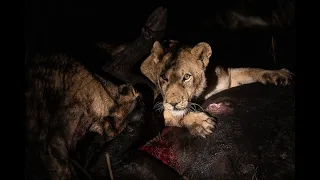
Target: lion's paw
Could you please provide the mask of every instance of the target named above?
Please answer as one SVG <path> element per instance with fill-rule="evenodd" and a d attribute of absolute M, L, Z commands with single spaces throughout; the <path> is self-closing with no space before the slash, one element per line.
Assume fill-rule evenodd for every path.
<path fill-rule="evenodd" d="M 288 70 L 284 68 L 283 69 L 271 71 L 263 74 L 263 79 L 264 83 L 270 83 L 279 86 L 283 86 L 290 85 L 292 83 L 294 74 Z"/>
<path fill-rule="evenodd" d="M 189 126 L 189 130 L 191 134 L 196 136 L 200 136 L 204 138 L 205 138 L 210 134 L 212 133 L 215 128 L 216 124 L 215 120 L 214 118 L 207 115 L 206 113 L 200 112 L 201 113 L 197 113 L 195 119 L 196 117 L 196 121 L 191 124 L 193 125 Z"/>

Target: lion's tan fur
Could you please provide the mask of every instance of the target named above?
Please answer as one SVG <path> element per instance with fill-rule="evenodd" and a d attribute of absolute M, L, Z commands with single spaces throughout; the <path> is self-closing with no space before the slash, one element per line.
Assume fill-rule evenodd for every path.
<path fill-rule="evenodd" d="M 253 83 L 253 82 L 270 83 L 277 85 L 286 85 L 290 83 L 292 73 L 285 69 L 277 70 L 267 70 L 255 68 L 225 68 L 218 66 L 212 66 L 213 63 L 208 63 L 212 53 L 209 43 L 201 42 L 193 47 L 186 47 L 180 48 L 173 56 L 173 51 L 165 52 L 160 43 L 156 41 L 153 46 L 151 53 L 141 65 L 141 72 L 155 84 L 156 88 L 155 92 L 159 93 L 163 96 L 164 116 L 166 125 L 182 127 L 187 127 L 192 134 L 199 135 L 204 137 L 210 133 L 215 124 L 212 118 L 202 112 L 190 112 L 190 107 L 192 98 L 199 97 L 205 99 L 221 91 L 244 84 Z M 171 40 L 171 48 L 177 41 Z"/>
<path fill-rule="evenodd" d="M 38 171 L 39 167 L 44 168 L 48 171 L 52 179 L 74 179 L 74 170 L 69 157 L 69 153 L 75 150 L 78 142 L 90 131 L 97 132 L 104 136 L 108 142 L 125 129 L 127 123 L 126 119 L 127 115 L 131 112 L 135 105 L 139 95 L 130 84 L 117 85 L 105 79 L 93 74 L 72 57 L 65 54 L 55 54 L 48 56 L 37 56 L 28 62 L 28 68 L 26 74 L 26 80 L 27 84 L 26 93 L 26 128 L 28 153 L 27 154 L 31 169 Z"/>

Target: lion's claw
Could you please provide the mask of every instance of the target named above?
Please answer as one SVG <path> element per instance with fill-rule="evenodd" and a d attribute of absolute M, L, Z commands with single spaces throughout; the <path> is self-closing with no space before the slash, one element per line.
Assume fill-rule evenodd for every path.
<path fill-rule="evenodd" d="M 196 136 L 200 136 L 204 138 L 205 138 L 210 134 L 212 133 L 215 128 L 216 122 L 215 124 L 214 118 L 212 118 L 208 116 L 204 113 L 203 112 L 200 116 L 200 118 L 198 114 L 198 121 L 194 122 L 189 130 L 191 134 Z M 203 119 L 205 120 L 200 120 Z"/>

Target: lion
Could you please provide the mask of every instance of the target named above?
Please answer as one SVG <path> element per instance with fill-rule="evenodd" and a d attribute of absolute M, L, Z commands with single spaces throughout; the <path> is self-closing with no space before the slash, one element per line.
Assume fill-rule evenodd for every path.
<path fill-rule="evenodd" d="M 270 70 L 255 68 L 226 68 L 209 63 L 212 52 L 211 46 L 205 42 L 200 42 L 193 47 L 187 46 L 179 46 L 178 41 L 170 40 L 168 48 L 164 47 L 157 41 L 154 42 L 150 55 L 143 61 L 140 67 L 141 73 L 156 85 L 155 94 L 161 94 L 164 101 L 156 105 L 162 108 L 166 126 L 184 127 L 188 129 L 193 136 L 200 136 L 204 138 L 213 132 L 216 124 L 215 118 L 207 113 L 196 109 L 197 104 L 192 101 L 196 100 L 199 102 L 203 101 L 213 95 L 224 90 L 245 84 L 257 82 L 265 84 L 269 83 L 276 85 L 289 85 L 293 77 L 293 73 L 286 69 L 274 70 Z"/>
<path fill-rule="evenodd" d="M 48 177 L 52 179 L 77 179 L 74 170 L 69 154 L 75 151 L 78 142 L 89 132 L 95 132 L 105 137 L 106 142 L 111 140 L 125 129 L 127 123 L 126 118 L 135 108 L 138 104 L 141 95 L 130 84 L 117 84 L 100 77 L 90 72 L 80 63 L 72 57 L 62 53 L 46 56 L 38 55 L 31 60 L 27 65 L 26 80 L 27 84 L 26 93 L 26 111 L 27 167 L 29 172 L 36 176 L 43 178 Z"/>

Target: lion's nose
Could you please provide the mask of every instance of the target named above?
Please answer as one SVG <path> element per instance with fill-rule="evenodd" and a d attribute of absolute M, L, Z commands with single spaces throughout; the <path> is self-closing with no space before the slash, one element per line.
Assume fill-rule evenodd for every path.
<path fill-rule="evenodd" d="M 171 104 L 174 108 L 178 103 L 170 103 L 170 106 Z"/>

